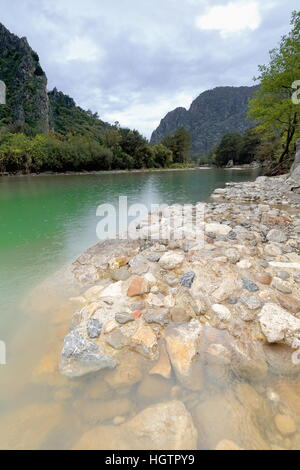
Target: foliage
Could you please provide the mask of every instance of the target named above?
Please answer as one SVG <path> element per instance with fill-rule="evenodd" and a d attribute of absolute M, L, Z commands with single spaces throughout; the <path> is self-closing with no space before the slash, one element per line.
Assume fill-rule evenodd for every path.
<path fill-rule="evenodd" d="M 171 135 L 166 137 L 162 140 L 162 144 L 166 147 L 172 152 L 173 156 L 173 163 L 185 164 L 189 163 L 190 159 L 191 142 L 191 138 L 190 133 L 183 127 L 178 129 L 175 133 Z"/>
<path fill-rule="evenodd" d="M 259 66 L 260 75 L 258 78 L 260 81 L 260 87 L 254 97 L 250 102 L 249 118 L 258 122 L 258 130 L 263 133 L 268 143 L 281 141 L 281 148 L 279 152 L 275 157 L 279 166 L 285 159 L 289 158 L 294 148 L 295 141 L 300 135 L 300 118 L 299 105 L 292 102 L 292 96 L 295 90 L 292 86 L 294 82 L 300 79 L 300 12 L 293 12 L 291 21 L 292 31 L 287 35 L 282 37 L 279 46 L 270 52 L 270 61 L 268 65 Z"/>
<path fill-rule="evenodd" d="M 224 135 L 218 146 L 215 148 L 212 160 L 218 167 L 226 166 L 231 160 L 234 165 L 240 164 L 249 164 L 257 159 L 257 153 L 258 149 L 261 144 L 261 137 L 256 128 L 253 128 L 248 130 L 242 135 L 238 133 L 232 133 Z"/>

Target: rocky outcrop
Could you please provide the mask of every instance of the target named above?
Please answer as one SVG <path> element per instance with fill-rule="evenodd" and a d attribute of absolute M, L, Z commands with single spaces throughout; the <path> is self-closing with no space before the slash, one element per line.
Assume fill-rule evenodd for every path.
<path fill-rule="evenodd" d="M 0 79 L 6 84 L 7 90 L 7 104 L 1 112 L 5 122 L 9 124 L 13 124 L 16 130 L 23 130 L 27 131 L 31 129 L 38 133 L 47 133 L 49 130 L 49 102 L 47 92 L 47 79 L 45 74 L 41 67 L 37 53 L 32 50 L 28 43 L 26 38 L 20 38 L 10 32 L 0 23 Z"/>
<path fill-rule="evenodd" d="M 224 134 L 232 132 L 243 132 L 254 125 L 246 119 L 248 107 L 248 102 L 258 87 L 219 87 L 212 90 L 206 91 L 194 100 L 189 110 L 182 107 L 168 113 L 162 120 L 159 126 L 153 133 L 151 139 L 151 143 L 155 144 L 161 141 L 165 137 L 172 134 L 178 129 L 183 127 L 190 131 L 192 139 L 192 154 L 208 154 L 215 144 L 219 142 Z"/>

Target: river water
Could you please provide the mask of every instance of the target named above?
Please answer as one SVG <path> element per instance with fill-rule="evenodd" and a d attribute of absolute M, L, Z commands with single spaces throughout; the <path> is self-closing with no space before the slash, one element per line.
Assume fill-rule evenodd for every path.
<path fill-rule="evenodd" d="M 212 170 L 196 170 L 113 174 L 12 177 L 0 177 L 0 296 L 1 302 L 0 325 L 0 346 L 6 345 L 6 365 L 0 365 L 0 448 L 68 449 L 72 447 L 84 432 L 92 428 L 98 421 L 110 424 L 116 416 L 124 415 L 132 416 L 147 405 L 175 396 L 185 402 L 192 414 L 195 406 L 199 407 L 203 399 L 178 388 L 176 383 L 145 384 L 121 395 L 108 389 L 101 376 L 73 382 L 61 377 L 57 371 L 57 363 L 63 339 L 69 329 L 74 307 L 68 300 L 74 293 L 63 284 L 63 270 L 60 279 L 52 275 L 97 241 L 96 229 L 99 219 L 96 214 L 97 205 L 107 203 L 117 205 L 119 196 L 128 196 L 128 204 L 143 203 L 149 207 L 153 204 L 193 203 L 199 201 L 207 201 L 215 188 L 224 186 L 226 182 L 252 180 L 258 176 L 258 171 Z M 222 401 L 221 408 L 232 400 L 232 388 L 234 384 L 221 393 Z M 206 405 L 212 407 L 207 419 L 215 420 L 216 412 L 213 399 Z M 287 436 L 286 442 L 274 441 L 282 445 L 294 446 Z M 217 393 L 212 386 L 208 383 L 208 394 Z M 98 409 L 107 419 L 96 419 Z M 222 423 L 212 422 L 212 426 L 220 427 Z M 199 443 L 199 447 L 211 446 L 206 443 Z M 106 412 L 109 402 L 113 410 Z M 267 417 L 263 427 L 268 427 Z M 94 398 L 99 395 L 99 402 Z"/>

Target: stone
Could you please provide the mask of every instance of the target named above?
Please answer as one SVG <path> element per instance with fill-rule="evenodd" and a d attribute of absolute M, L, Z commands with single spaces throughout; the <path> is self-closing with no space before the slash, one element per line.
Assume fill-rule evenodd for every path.
<path fill-rule="evenodd" d="M 149 264 L 146 258 L 142 255 L 137 255 L 129 261 L 129 265 L 131 269 L 132 274 L 141 275 L 147 273 L 149 269 Z"/>
<path fill-rule="evenodd" d="M 196 361 L 200 348 L 201 335 L 203 331 L 203 328 L 199 322 L 194 319 L 189 323 L 167 327 L 164 331 L 164 336 L 166 343 L 166 348 L 173 368 L 178 379 L 184 386 L 193 390 L 201 390 L 203 387 L 203 380 L 201 364 L 197 361 Z"/>
<path fill-rule="evenodd" d="M 267 237 L 266 237 L 268 241 L 278 243 L 282 243 L 286 242 L 288 238 L 284 232 L 280 230 L 272 229 L 267 235 Z"/>
<path fill-rule="evenodd" d="M 101 333 L 102 326 L 98 320 L 94 318 L 92 319 L 90 319 L 87 323 L 87 333 L 89 338 L 94 339 L 99 338 L 99 337 Z"/>
<path fill-rule="evenodd" d="M 172 252 L 166 252 L 160 259 L 159 263 L 162 268 L 166 270 L 172 270 L 181 266 L 184 260 L 184 255 L 178 253 Z"/>
<path fill-rule="evenodd" d="M 103 346 L 84 338 L 75 330 L 67 335 L 64 341 L 59 367 L 62 374 L 70 378 L 82 376 L 86 374 L 108 368 L 109 369 L 116 367 L 117 363 L 116 359 L 112 356 L 104 351 Z"/>
<path fill-rule="evenodd" d="M 3 413 L 1 417 L 0 436 L 0 450 L 39 450 L 59 425 L 61 425 L 64 419 L 63 410 L 59 404 L 49 403 L 39 403 L 27 405 L 22 408 L 18 408 L 13 411 Z"/>
<path fill-rule="evenodd" d="M 250 269 L 252 267 L 252 263 L 248 260 L 246 259 L 244 259 L 242 260 L 237 263 L 237 267 L 241 269 Z"/>
<path fill-rule="evenodd" d="M 218 304 L 219 303 L 223 302 L 232 296 L 235 292 L 238 287 L 238 283 L 234 277 L 229 276 L 224 280 L 223 280 L 217 289 L 213 291 L 212 295 L 215 301 L 216 300 Z"/>
<path fill-rule="evenodd" d="M 204 353 L 204 357 L 205 371 L 210 380 L 217 384 L 222 386 L 227 384 L 228 382 L 230 370 L 231 354 L 227 348 L 221 344 L 210 344 Z"/>
<path fill-rule="evenodd" d="M 261 413 L 266 414 L 266 403 L 264 398 L 260 395 L 257 392 L 250 384 L 243 382 L 236 384 L 234 390 L 236 396 L 242 405 L 246 408 L 256 413 L 260 412 Z"/>
<path fill-rule="evenodd" d="M 151 252 L 153 253 L 149 253 L 147 257 L 148 261 L 156 263 L 160 261 L 161 255 L 159 253 Z"/>
<path fill-rule="evenodd" d="M 160 400 L 167 399 L 170 395 L 172 384 L 169 380 L 159 376 L 150 375 L 145 377 L 143 381 L 140 384 L 138 388 L 137 393 L 138 398 L 144 402 L 145 400 L 147 401 L 156 402 Z"/>
<path fill-rule="evenodd" d="M 148 282 L 144 280 L 146 279 L 140 278 L 137 278 L 133 279 L 128 289 L 127 294 L 128 297 L 133 297 L 140 296 L 148 292 L 149 292 L 149 287 Z"/>
<path fill-rule="evenodd" d="M 237 249 L 232 248 L 225 250 L 225 255 L 231 263 L 236 264 L 240 259 L 240 254 Z"/>
<path fill-rule="evenodd" d="M 271 285 L 272 280 L 272 276 L 270 274 L 266 273 L 262 273 L 255 275 L 255 281 L 261 284 L 266 285 Z"/>
<path fill-rule="evenodd" d="M 220 321 L 229 321 L 231 317 L 231 313 L 229 309 L 225 306 L 220 304 L 215 304 L 211 306 L 214 313 L 215 313 Z"/>
<path fill-rule="evenodd" d="M 300 411 L 299 388 L 299 379 L 296 383 L 289 382 L 285 379 L 281 380 L 274 384 L 274 390 L 278 395 L 281 403 L 287 411 L 288 416 L 299 417 L 300 415 Z"/>
<path fill-rule="evenodd" d="M 127 265 L 128 263 L 128 258 L 124 256 L 116 258 L 114 258 L 109 261 L 108 265 L 110 270 L 117 270 Z"/>
<path fill-rule="evenodd" d="M 101 298 L 110 297 L 120 297 L 123 295 L 122 290 L 123 283 L 122 281 L 118 281 L 120 282 L 113 283 L 101 291 L 100 296 Z"/>
<path fill-rule="evenodd" d="M 197 447 L 197 432 L 190 414 L 186 409 L 183 403 L 177 400 L 157 404 L 145 409 L 128 422 L 118 426 L 98 426 L 85 433 L 72 449 L 77 450 L 104 450 L 108 451 L 117 449 L 134 451 L 135 450 L 195 450 Z"/>
<path fill-rule="evenodd" d="M 180 307 L 174 307 L 171 311 L 171 318 L 173 322 L 178 323 L 185 323 L 190 321 L 192 317 L 191 313 L 185 309 Z"/>
<path fill-rule="evenodd" d="M 264 251 L 267 256 L 276 257 L 281 255 L 282 253 L 282 251 L 280 247 L 274 244 L 270 243 L 266 245 L 265 246 Z"/>
<path fill-rule="evenodd" d="M 116 322 L 123 325 L 128 323 L 134 321 L 134 318 L 132 314 L 133 313 L 127 312 L 116 313 L 115 318 Z"/>
<path fill-rule="evenodd" d="M 140 322 L 138 327 L 134 334 L 132 335 L 131 340 L 130 347 L 137 352 L 143 356 L 150 359 L 150 360 L 154 360 L 158 358 L 158 347 L 157 338 L 153 330 L 150 326 L 145 325 L 144 323 Z"/>
<path fill-rule="evenodd" d="M 272 282 L 272 287 L 280 292 L 284 294 L 290 294 L 292 293 L 292 289 L 289 283 L 280 279 L 281 278 L 275 277 Z"/>
<path fill-rule="evenodd" d="M 251 280 L 244 278 L 242 280 L 244 289 L 248 290 L 250 292 L 255 292 L 259 291 L 259 287 Z"/>
<path fill-rule="evenodd" d="M 209 396 L 196 407 L 195 412 L 195 424 L 198 430 L 199 436 L 199 441 L 205 449 L 214 449 L 225 439 L 234 442 L 238 446 L 247 450 L 268 450 L 269 446 L 264 440 L 255 421 L 250 411 L 246 407 L 242 406 L 232 392 L 225 391 L 225 392 Z"/>
<path fill-rule="evenodd" d="M 143 358 L 135 353 L 130 351 L 125 351 L 127 352 L 122 353 L 122 357 L 120 358 L 119 363 L 115 370 L 108 372 L 105 377 L 105 382 L 114 390 L 126 389 L 130 388 L 141 381 L 143 377 L 145 367 Z"/>
<path fill-rule="evenodd" d="M 184 287 L 190 288 L 192 285 L 194 281 L 196 275 L 195 272 L 190 272 L 185 274 L 181 277 L 180 284 Z"/>
<path fill-rule="evenodd" d="M 264 345 L 264 350 L 266 359 L 268 363 L 271 373 L 275 375 L 285 376 L 289 376 L 291 377 L 299 375 L 300 371 L 300 363 L 294 365 L 294 361 L 292 359 L 295 352 L 290 346 L 283 344 L 274 343 L 276 344 L 268 344 Z"/>
<path fill-rule="evenodd" d="M 293 434 L 297 431 L 297 427 L 295 422 L 293 418 L 289 416 L 279 414 L 275 416 L 275 423 L 277 428 L 282 435 L 289 435 Z"/>
<path fill-rule="evenodd" d="M 281 271 L 283 270 L 279 271 L 278 270 L 277 277 L 284 281 L 286 281 L 290 278 L 290 274 L 286 271 Z"/>
<path fill-rule="evenodd" d="M 251 310 L 257 310 L 261 308 L 262 307 L 262 303 L 259 297 L 255 296 L 256 295 L 247 296 L 243 295 L 240 299 L 241 303 Z"/>
<path fill-rule="evenodd" d="M 261 381 L 268 375 L 268 367 L 263 348 L 261 344 L 246 337 L 241 337 L 243 338 L 233 340 L 231 343 L 232 359 L 232 369 L 237 377 L 253 381 Z"/>
<path fill-rule="evenodd" d="M 206 233 L 212 233 L 218 236 L 226 236 L 232 231 L 231 227 L 230 227 L 227 225 L 216 223 L 209 223 L 208 225 L 207 223 L 205 229 Z"/>
<path fill-rule="evenodd" d="M 259 320 L 262 331 L 269 343 L 284 342 L 296 348 L 300 346 L 300 320 L 295 317 L 285 310 L 276 304 L 271 303 L 267 303 L 263 308 L 260 314 L 260 318 Z"/>
<path fill-rule="evenodd" d="M 168 324 L 170 320 L 170 316 L 169 309 L 163 308 L 159 308 L 161 309 L 148 309 L 143 315 L 144 320 L 148 323 L 156 323 L 162 325 L 160 326 L 164 326 Z"/>
<path fill-rule="evenodd" d="M 84 294 L 85 299 L 89 302 L 92 302 L 98 300 L 100 296 L 100 294 L 103 290 L 105 286 L 104 285 L 100 285 L 98 286 L 94 286 L 87 290 Z"/>
<path fill-rule="evenodd" d="M 128 269 L 129 268 L 123 267 L 122 268 L 115 270 L 111 272 L 111 278 L 115 281 L 126 281 L 131 275 L 131 274 Z"/>
<path fill-rule="evenodd" d="M 164 342 L 159 344 L 159 359 L 150 371 L 149 374 L 152 375 L 159 375 L 166 379 L 170 379 L 172 374 L 172 368 L 166 348 L 166 346 Z"/>
<path fill-rule="evenodd" d="M 220 443 L 216 446 L 215 450 L 220 451 L 238 451 L 245 450 L 237 446 L 233 441 L 227 440 L 223 440 L 219 442 Z"/>
<path fill-rule="evenodd" d="M 277 299 L 281 307 L 293 314 L 295 314 L 300 313 L 300 301 L 299 299 L 292 296 L 281 295 L 277 295 Z"/>
<path fill-rule="evenodd" d="M 237 297 L 232 297 L 228 300 L 228 304 L 231 305 L 235 305 L 239 302 L 239 298 Z"/>

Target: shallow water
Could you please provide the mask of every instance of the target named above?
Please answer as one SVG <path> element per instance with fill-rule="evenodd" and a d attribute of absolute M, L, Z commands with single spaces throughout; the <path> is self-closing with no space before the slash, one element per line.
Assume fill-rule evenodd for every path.
<path fill-rule="evenodd" d="M 300 448 L 300 427 L 291 435 L 281 436 L 274 425 L 275 414 L 290 414 L 299 424 L 300 412 L 294 390 L 299 388 L 300 383 L 294 378 L 270 376 L 266 384 L 250 383 L 251 389 L 240 391 L 245 382 L 231 373 L 221 387 L 212 381 L 205 365 L 205 385 L 201 392 L 193 392 L 184 388 L 173 379 L 169 381 L 148 379 L 149 364 L 142 364 L 144 379 L 127 390 L 115 390 L 107 386 L 106 374 L 100 374 L 79 380 L 71 381 L 59 375 L 57 367 L 62 341 L 70 326 L 70 319 L 77 307 L 68 298 L 81 294 L 63 281 L 63 272 L 42 283 L 45 279 L 96 241 L 95 229 L 97 224 L 96 207 L 102 203 L 115 203 L 119 195 L 128 195 L 129 202 L 158 203 L 188 203 L 207 200 L 215 187 L 220 187 L 227 181 L 239 181 L 257 177 L 256 173 L 232 171 L 201 170 L 193 171 L 136 174 L 68 176 L 49 176 L 0 179 L 0 241 L 0 292 L 1 298 L 0 339 L 7 343 L 7 366 L 0 366 L 0 447 L 18 448 L 71 449 L 84 433 L 98 424 L 113 424 L 116 417 L 121 416 L 127 420 L 148 405 L 177 398 L 185 403 L 192 415 L 199 432 L 198 448 L 214 448 L 221 439 L 232 439 L 244 433 L 243 442 L 238 444 L 251 449 L 257 446 L 256 431 L 267 446 L 290 448 Z M 286 399 L 279 398 L 276 389 L 291 383 L 284 395 Z M 231 429 L 224 428 L 224 420 L 232 421 Z M 251 411 L 251 419 L 247 417 Z"/>

